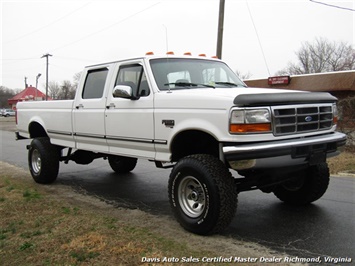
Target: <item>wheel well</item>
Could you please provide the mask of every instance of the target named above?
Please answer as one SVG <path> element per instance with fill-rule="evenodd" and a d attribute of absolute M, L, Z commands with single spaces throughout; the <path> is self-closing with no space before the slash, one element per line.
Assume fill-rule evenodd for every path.
<path fill-rule="evenodd" d="M 212 136 L 208 133 L 196 130 L 185 131 L 180 133 L 173 139 L 171 147 L 172 155 L 172 161 L 177 161 L 182 158 L 189 155 L 196 154 L 209 154 L 214 156 L 218 158 L 219 156 L 219 145 L 217 140 Z"/>
<path fill-rule="evenodd" d="M 44 137 L 48 137 L 48 136 L 44 128 L 40 124 L 36 122 L 32 122 L 29 126 L 29 130 L 30 136 L 31 138 Z"/>

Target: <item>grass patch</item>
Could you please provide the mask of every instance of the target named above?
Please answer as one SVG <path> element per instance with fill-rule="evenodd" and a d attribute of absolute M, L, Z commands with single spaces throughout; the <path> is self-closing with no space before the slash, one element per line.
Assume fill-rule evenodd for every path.
<path fill-rule="evenodd" d="M 41 195 L 36 191 L 38 190 L 31 190 L 27 188 L 23 193 L 23 196 L 26 200 L 39 199 L 41 198 Z"/>
<path fill-rule="evenodd" d="M 331 158 L 327 160 L 331 175 L 332 174 L 337 174 L 343 172 L 355 174 L 355 157 L 354 152 L 349 151 L 345 151 L 345 152 L 340 153 L 340 155 Z"/>
<path fill-rule="evenodd" d="M 143 227 L 134 226 L 118 218 L 108 215 L 109 211 L 103 214 L 92 207 L 76 206 L 62 199 L 58 200 L 48 192 L 47 187 L 38 185 L 29 179 L 13 178 L 0 174 L 0 260 L 7 265 L 141 265 L 143 257 L 182 257 L 186 256 L 201 257 L 208 255 L 217 256 L 209 251 L 197 250 L 192 250 L 182 240 L 178 242 Z"/>

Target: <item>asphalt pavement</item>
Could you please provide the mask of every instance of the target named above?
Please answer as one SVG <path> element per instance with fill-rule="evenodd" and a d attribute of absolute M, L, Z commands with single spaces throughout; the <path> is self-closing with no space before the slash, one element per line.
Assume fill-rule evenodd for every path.
<path fill-rule="evenodd" d="M 232 238 L 257 243 L 288 254 L 300 257 L 316 257 L 351 258 L 354 264 L 355 255 L 355 177 L 340 177 L 332 176 L 328 191 L 321 199 L 306 207 L 292 207 L 282 203 L 272 194 L 266 194 L 259 191 L 240 192 L 237 213 L 231 224 L 222 235 Z M 99 159 L 88 165 L 77 165 L 72 161 L 67 165 L 61 163 L 57 182 L 74 187 L 79 192 L 94 195 L 109 203 L 119 207 L 138 208 L 156 215 L 172 215 L 168 201 L 167 187 L 170 170 L 155 168 L 155 164 L 144 160 L 139 160 L 136 168 L 130 174 L 117 175 L 111 169 L 107 161 Z M 0 131 L 0 160 L 27 169 L 27 154 L 26 145 L 30 142 L 27 140 L 15 141 L 13 132 Z"/>

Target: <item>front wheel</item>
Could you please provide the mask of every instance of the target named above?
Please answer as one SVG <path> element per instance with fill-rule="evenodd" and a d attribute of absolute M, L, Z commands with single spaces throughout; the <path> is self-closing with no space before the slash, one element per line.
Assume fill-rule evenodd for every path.
<path fill-rule="evenodd" d="M 49 184 L 55 181 L 57 177 L 59 170 L 59 159 L 60 155 L 57 147 L 51 144 L 49 138 L 43 137 L 41 138 L 36 138 L 32 140 L 28 153 L 28 161 L 30 172 L 35 182 L 42 184 Z"/>
<path fill-rule="evenodd" d="M 323 196 L 326 191 L 328 187 L 329 181 L 329 171 L 327 163 L 322 163 L 317 165 L 311 166 L 305 171 L 304 176 L 291 180 L 279 185 L 275 188 L 274 193 L 280 200 L 293 205 L 306 205 L 317 200 Z"/>
<path fill-rule="evenodd" d="M 202 235 L 212 234 L 219 232 L 229 225 L 235 214 L 237 206 L 237 191 L 234 180 L 226 166 L 218 159 L 210 155 L 201 154 L 199 155 L 193 155 L 183 158 L 176 164 L 171 173 L 168 186 L 169 194 L 169 199 L 174 215 L 182 227 L 191 232 Z"/>

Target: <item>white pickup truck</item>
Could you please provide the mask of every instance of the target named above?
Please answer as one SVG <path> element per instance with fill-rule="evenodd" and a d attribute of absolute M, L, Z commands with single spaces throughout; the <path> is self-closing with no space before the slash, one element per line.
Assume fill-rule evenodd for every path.
<path fill-rule="evenodd" d="M 338 154 L 337 150 L 347 142 L 345 135 L 335 131 L 338 117 L 336 103 L 337 99 L 329 94 L 269 89 L 248 88 L 224 62 L 213 58 L 169 55 L 163 56 L 150 55 L 143 57 L 90 66 L 84 69 L 74 100 L 35 102 L 22 102 L 17 104 L 17 139 L 28 138 L 34 139 L 28 147 L 28 161 L 31 174 L 36 182 L 46 184 L 54 182 L 57 178 L 60 162 L 74 161 L 79 164 L 88 164 L 97 158 L 107 159 L 112 169 L 119 174 L 131 171 L 136 167 L 137 157 L 155 162 L 157 167 L 173 167 L 170 175 L 168 188 L 171 207 L 178 222 L 188 231 L 202 235 L 216 233 L 228 226 L 236 213 L 238 192 L 259 189 L 265 192 L 273 192 L 280 200 L 290 204 L 305 205 L 317 200 L 326 192 L 329 181 L 329 172 L 325 158 Z"/>

